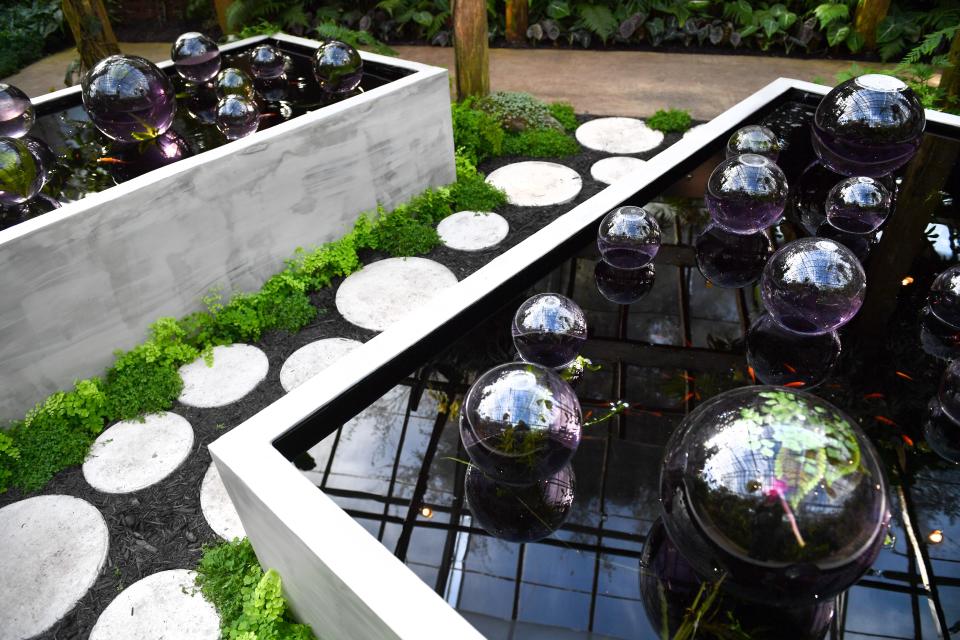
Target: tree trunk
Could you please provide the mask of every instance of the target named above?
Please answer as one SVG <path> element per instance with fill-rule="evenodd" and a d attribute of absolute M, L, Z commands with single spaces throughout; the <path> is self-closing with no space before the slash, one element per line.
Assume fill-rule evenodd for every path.
<path fill-rule="evenodd" d="M 64 17 L 70 28 L 74 38 L 80 58 L 82 71 L 86 71 L 103 58 L 120 53 L 116 37 L 111 26 L 102 0 L 62 0 L 62 9 Z"/>
<path fill-rule="evenodd" d="M 214 0 L 214 5 L 218 23 L 223 34 L 226 34 L 230 32 L 228 27 L 227 14 L 229 7 L 233 4 L 234 0 Z"/>
<path fill-rule="evenodd" d="M 506 38 L 510 43 L 517 44 L 522 44 L 526 42 L 526 34 L 528 26 L 529 16 L 528 17 L 529 0 L 506 0 Z"/>
<path fill-rule="evenodd" d="M 458 101 L 471 96 L 486 96 L 489 92 L 488 28 L 485 0 L 455 0 L 453 7 L 456 88 Z"/>
<path fill-rule="evenodd" d="M 944 91 L 943 106 L 951 106 L 960 107 L 958 103 L 958 98 L 960 98 L 960 31 L 958 31 L 953 40 L 948 55 L 948 63 L 943 71 L 939 87 Z"/>
<path fill-rule="evenodd" d="M 864 49 L 869 50 L 875 49 L 876 45 L 876 32 L 879 25 L 886 16 L 890 4 L 890 0 L 859 0 L 857 6 L 854 22 L 854 30 L 863 37 L 865 42 Z"/>

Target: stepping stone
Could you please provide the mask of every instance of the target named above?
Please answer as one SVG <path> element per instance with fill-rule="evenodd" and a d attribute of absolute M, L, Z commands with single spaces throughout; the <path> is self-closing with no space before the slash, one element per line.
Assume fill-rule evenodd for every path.
<path fill-rule="evenodd" d="M 446 246 L 453 249 L 463 251 L 479 251 L 493 247 L 500 243 L 507 235 L 509 231 L 509 223 L 501 216 L 492 212 L 460 211 L 449 216 L 441 221 L 437 227 L 441 242 Z"/>
<path fill-rule="evenodd" d="M 238 514 L 225 488 L 215 464 L 211 463 L 202 481 L 200 496 L 201 509 L 208 524 L 215 533 L 226 540 L 246 537 L 245 531 Z"/>
<path fill-rule="evenodd" d="M 48 629 L 71 610 L 95 582 L 107 557 L 109 542 L 109 531 L 102 515 L 93 505 L 81 499 L 64 495 L 43 495 L 19 501 L 0 509 L 0 540 L 4 549 L 0 556 L 0 591 L 3 595 L 3 603 L 0 607 L 0 638 L 14 640 L 30 638 Z"/>
<path fill-rule="evenodd" d="M 646 163 L 644 160 L 628 156 L 611 156 L 613 157 L 604 158 L 594 163 L 591 168 L 591 175 L 595 180 L 608 184 L 613 184 L 622 178 L 644 167 Z"/>
<path fill-rule="evenodd" d="M 692 134 L 700 129 L 706 125 L 702 124 L 699 124 L 701 125 L 696 125 L 692 127 L 685 132 L 683 133 L 682 137 L 685 138 Z"/>
<path fill-rule="evenodd" d="M 650 128 L 641 119 L 618 117 L 592 119 L 576 129 L 575 135 L 580 144 L 589 149 L 614 154 L 630 154 L 639 153 L 651 150 L 662 144 L 664 137 L 663 133 Z"/>
<path fill-rule="evenodd" d="M 408 258 L 388 258 L 368 265 L 347 277 L 336 291 L 336 308 L 346 320 L 357 326 L 374 331 L 383 331 L 413 310 L 420 308 L 442 290 L 457 283 L 456 276 L 446 267 L 430 259 L 412 257 Z"/>
<path fill-rule="evenodd" d="M 195 583 L 196 572 L 179 569 L 159 572 L 142 579 L 127 588 L 116 597 L 101 614 L 89 636 L 89 640 L 202 640 L 220 640 L 220 618 L 213 604 L 206 600 Z"/>
<path fill-rule="evenodd" d="M 342 338 L 331 338 L 315 341 L 302 347 L 289 356 L 282 366 L 280 374 L 280 382 L 285 392 L 291 391 L 356 348 L 363 344 L 359 341 Z"/>
<path fill-rule="evenodd" d="M 179 370 L 184 386 L 179 398 L 180 402 L 189 406 L 201 408 L 210 408 L 228 405 L 242 398 L 255 388 L 266 376 L 269 366 L 267 356 L 258 348 L 244 344 L 234 344 L 227 346 L 218 346 L 213 349 L 213 366 L 208 366 L 202 357 L 189 364 L 182 366 Z"/>
<path fill-rule="evenodd" d="M 538 161 L 524 161 L 503 166 L 488 175 L 485 181 L 505 192 L 509 203 L 518 206 L 550 206 L 572 201 L 579 193 L 582 187 L 582 180 L 577 172 L 561 164 Z"/>
<path fill-rule="evenodd" d="M 191 425 L 182 417 L 174 413 L 166 412 L 146 416 L 143 423 L 135 420 L 120 422 L 105 430 L 95 441 L 82 468 L 84 478 L 93 488 L 106 493 L 128 493 L 142 489 L 158 482 L 169 475 L 187 458 L 193 446 L 194 434 Z"/>

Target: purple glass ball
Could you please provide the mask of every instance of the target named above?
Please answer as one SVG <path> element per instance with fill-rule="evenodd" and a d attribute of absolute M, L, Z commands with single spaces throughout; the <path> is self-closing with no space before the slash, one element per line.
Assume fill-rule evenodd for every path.
<path fill-rule="evenodd" d="M 938 398 L 942 409 L 945 415 L 956 423 L 960 424 L 960 360 L 954 360 L 948 365 L 941 378 L 938 394 Z"/>
<path fill-rule="evenodd" d="M 156 137 L 166 132 L 172 125 L 176 109 L 175 92 L 172 81 L 152 62 L 138 56 L 114 55 L 99 61 L 84 77 L 81 84 L 83 104 L 91 120 L 103 134 L 114 140 L 122 142 L 139 142 Z"/>
<path fill-rule="evenodd" d="M 249 76 L 244 72 L 236 68 L 229 67 L 222 70 L 218 73 L 214 82 L 214 88 L 217 98 L 222 99 L 228 96 L 237 96 L 253 100 L 255 96 L 255 92 L 253 83 Z"/>
<path fill-rule="evenodd" d="M 826 221 L 817 229 L 816 237 L 833 240 L 850 250 L 863 265 L 868 258 L 876 240 L 876 233 L 855 234 L 840 230 Z"/>
<path fill-rule="evenodd" d="M 199 122 L 206 125 L 211 125 L 215 124 L 216 107 L 219 101 L 214 87 L 212 83 L 196 84 L 189 88 L 187 95 L 183 98 L 181 103 L 187 114 Z"/>
<path fill-rule="evenodd" d="M 21 140 L 29 150 L 40 167 L 42 185 L 48 181 L 50 173 L 55 169 L 58 160 L 56 155 L 44 141 L 32 136 L 24 136 Z"/>
<path fill-rule="evenodd" d="M 768 261 L 761 278 L 761 296 L 768 312 L 782 327 L 801 334 L 816 335 L 835 331 L 852 319 L 861 307 L 865 296 L 866 278 L 863 268 L 854 254 L 836 241 L 822 238 L 803 238 L 789 243 L 778 250 Z"/>
<path fill-rule="evenodd" d="M 661 244 L 661 230 L 654 216 L 642 208 L 633 206 L 624 206 L 610 211 L 602 220 L 598 228 L 597 243 L 602 259 L 614 267 L 625 269 L 639 268 L 653 262 Z"/>
<path fill-rule="evenodd" d="M 28 96 L 17 87 L 0 82 L 0 137 L 7 137 L 18 138 L 26 134 L 31 128 L 35 120 L 35 113 L 34 108 Z"/>
<path fill-rule="evenodd" d="M 955 329 L 960 330 L 960 265 L 954 265 L 939 274 L 932 283 L 927 299 L 930 310 L 938 319 Z"/>
<path fill-rule="evenodd" d="M 825 206 L 827 221 L 834 227 L 846 233 L 865 234 L 876 230 L 885 222 L 892 208 L 892 196 L 885 186 L 873 178 L 865 177 L 850 177 L 836 184 L 827 195 Z"/>
<path fill-rule="evenodd" d="M 762 314 L 750 327 L 745 337 L 747 362 L 762 383 L 772 385 L 790 385 L 809 390 L 825 381 L 837 363 L 841 352 L 841 342 L 836 332 L 807 336 L 788 331 L 775 322 L 769 314 Z"/>
<path fill-rule="evenodd" d="M 495 367 L 481 375 L 467 392 L 460 414 L 460 435 L 469 458 L 479 469 L 496 481 L 514 485 L 524 485 L 543 479 L 557 472 L 570 461 L 579 445 L 581 436 L 582 420 L 579 401 L 573 389 L 552 370 L 532 363 L 514 362 Z"/>
<path fill-rule="evenodd" d="M 919 148 L 925 126 L 925 113 L 919 99 L 907 85 L 895 77 L 881 74 L 870 74 L 854 78 L 837 86 L 824 97 L 817 109 L 812 127 L 812 140 L 815 151 L 822 162 L 832 170 L 843 175 L 877 177 L 889 174 L 907 163 Z"/>
<path fill-rule="evenodd" d="M 218 103 L 215 116 L 215 121 L 218 128 L 228 140 L 234 140 L 242 138 L 256 131 L 259 124 L 259 109 L 254 101 L 240 96 L 231 95 L 224 98 Z"/>
<path fill-rule="evenodd" d="M 939 359 L 948 361 L 960 358 L 960 330 L 944 322 L 932 313 L 929 304 L 918 313 L 918 322 L 920 329 L 920 340 L 921 348 L 929 355 Z"/>
<path fill-rule="evenodd" d="M 730 232 L 715 224 L 710 224 L 695 240 L 697 264 L 702 275 L 714 285 L 725 288 L 738 288 L 746 286 L 758 280 L 767 261 L 773 252 L 773 245 L 767 236 L 762 232 L 750 234 L 737 234 Z"/>
<path fill-rule="evenodd" d="M 717 166 L 709 178 L 705 195 L 706 205 L 714 222 L 731 233 L 748 234 L 761 231 L 777 222 L 781 216 L 787 201 L 788 187 L 786 177 L 780 168 L 768 158 L 754 154 L 744 154 L 727 159 Z"/>
<path fill-rule="evenodd" d="M 249 53 L 249 59 L 250 71 L 254 78 L 267 80 L 280 77 L 284 72 L 285 59 L 281 51 L 274 46 L 269 44 L 262 44 L 253 48 Z"/>
<path fill-rule="evenodd" d="M 932 450 L 943 459 L 954 464 L 960 464 L 960 425 L 945 414 L 937 397 L 928 401 L 927 412 L 923 427 L 925 439 Z"/>
<path fill-rule="evenodd" d="M 19 205 L 33 198 L 41 188 L 43 180 L 43 173 L 39 163 L 26 145 L 21 140 L 7 137 L 0 137 L 0 205 L 10 206 Z"/>
<path fill-rule="evenodd" d="M 599 260 L 596 265 L 594 272 L 596 286 L 603 297 L 616 304 L 625 305 L 633 304 L 643 298 L 652 289 L 656 277 L 655 265 L 650 264 L 634 269 L 623 269 L 612 266 L 603 260 Z"/>
<path fill-rule="evenodd" d="M 152 140 L 136 144 L 115 144 L 110 151 L 110 155 L 122 162 L 109 165 L 109 171 L 118 182 L 122 182 L 176 162 L 191 155 L 190 149 L 186 140 L 172 129 Z"/>
<path fill-rule="evenodd" d="M 363 61 L 357 50 L 348 44 L 335 40 L 328 40 L 320 45 L 315 53 L 313 61 L 315 76 L 322 90 L 329 93 L 343 93 L 351 91 L 359 86 L 363 76 Z"/>
<path fill-rule="evenodd" d="M 749 125 L 734 132 L 728 140 L 725 152 L 727 158 L 745 154 L 753 154 L 765 156 L 775 163 L 778 159 L 781 148 L 780 141 L 774 132 L 765 126 L 755 125 Z"/>
<path fill-rule="evenodd" d="M 582 310 L 574 301 L 562 295 L 551 293 L 533 295 L 521 305 L 515 314 L 511 328 L 514 344 L 523 360 L 552 368 L 559 368 L 567 365 L 577 356 L 587 338 L 587 322 Z"/>
<path fill-rule="evenodd" d="M 221 63 L 221 56 L 217 44 L 210 38 L 202 33 L 194 32 L 188 32 L 179 36 L 171 48 L 171 58 L 179 75 L 190 83 L 204 83 L 215 77 L 220 69 Z"/>

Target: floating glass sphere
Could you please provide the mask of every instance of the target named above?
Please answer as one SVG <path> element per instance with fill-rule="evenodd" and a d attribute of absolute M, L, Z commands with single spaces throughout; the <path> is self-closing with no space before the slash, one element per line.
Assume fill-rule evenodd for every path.
<path fill-rule="evenodd" d="M 228 96 L 237 96 L 253 100 L 255 96 L 255 92 L 253 82 L 247 74 L 236 68 L 230 67 L 219 71 L 214 82 L 214 87 L 217 98 L 221 100 Z"/>
<path fill-rule="evenodd" d="M 842 245 L 851 251 L 861 264 L 864 264 L 868 258 L 876 242 L 877 234 L 872 232 L 863 234 L 857 234 L 846 232 L 836 228 L 828 222 L 824 222 L 816 231 L 815 237 L 833 240 Z"/>
<path fill-rule="evenodd" d="M 597 243 L 602 259 L 614 267 L 625 269 L 638 268 L 651 263 L 659 250 L 661 242 L 661 230 L 655 218 L 641 207 L 625 206 L 610 211 L 602 220 L 598 230 Z"/>
<path fill-rule="evenodd" d="M 91 120 L 103 134 L 112 139 L 123 142 L 139 142 L 156 137 L 166 132 L 172 125 L 176 109 L 175 92 L 172 81 L 152 62 L 137 56 L 115 55 L 102 59 L 84 76 L 81 84 L 83 104 Z"/>
<path fill-rule="evenodd" d="M 186 140 L 172 129 L 152 140 L 137 144 L 116 144 L 110 150 L 110 155 L 120 161 L 109 165 L 110 172 L 119 183 L 173 163 L 191 155 L 190 149 Z"/>
<path fill-rule="evenodd" d="M 535 294 L 521 304 L 514 317 L 511 328 L 514 344 L 523 360 L 554 368 L 565 366 L 577 356 L 587 338 L 587 324 L 583 312 L 575 302 L 564 296 L 552 293 Z"/>
<path fill-rule="evenodd" d="M 744 599 L 786 607 L 808 605 L 824 601 L 851 586 L 872 564 L 883 545 L 889 519 L 886 480 L 874 448 L 855 422 L 828 402 L 807 393 L 778 387 L 754 386 L 725 391 L 702 404 L 687 416 L 668 441 L 659 483 L 664 522 L 670 538 L 699 576 L 714 580 L 725 572 L 724 589 Z"/>
<path fill-rule="evenodd" d="M 868 177 L 851 177 L 840 182 L 831 189 L 826 198 L 825 207 L 827 220 L 831 225 L 844 232 L 855 234 L 865 234 L 876 230 L 883 224 L 889 215 L 892 207 L 892 195 L 880 182 Z"/>
<path fill-rule="evenodd" d="M 35 120 L 35 113 L 34 108 L 28 96 L 17 87 L 0 82 L 0 137 L 8 137 L 19 138 L 29 131 Z"/>
<path fill-rule="evenodd" d="M 556 473 L 571 459 L 580 442 L 582 423 L 580 404 L 573 389 L 552 370 L 530 363 L 515 362 L 498 366 L 481 375 L 470 388 L 461 407 L 460 434 L 466 451 L 472 462 L 497 482 L 519 485 L 532 483 Z"/>
<path fill-rule="evenodd" d="M 182 78 L 192 83 L 204 83 L 215 77 L 220 69 L 221 63 L 221 56 L 217 44 L 210 38 L 202 33 L 194 32 L 188 32 L 179 36 L 171 48 L 171 58 L 177 71 Z"/>
<path fill-rule="evenodd" d="M 767 261 L 774 251 L 773 245 L 767 236 L 762 232 L 750 234 L 738 234 L 732 233 L 715 224 L 710 224 L 695 240 L 697 264 L 701 273 L 708 281 L 717 286 L 727 288 L 737 288 L 746 286 L 758 280 Z"/>
<path fill-rule="evenodd" d="M 32 136 L 25 136 L 20 139 L 31 153 L 39 166 L 41 174 L 41 186 L 47 182 L 50 174 L 55 168 L 57 164 L 57 156 L 44 141 Z"/>
<path fill-rule="evenodd" d="M 945 414 L 937 398 L 933 398 L 928 402 L 927 413 L 923 428 L 925 439 L 932 450 L 943 459 L 954 464 L 960 464 L 960 426 Z"/>
<path fill-rule="evenodd" d="M 930 309 L 929 304 L 920 311 L 918 318 L 920 329 L 920 341 L 922 349 L 929 355 L 942 360 L 951 360 L 960 358 L 960 329 L 955 328 L 939 319 Z"/>
<path fill-rule="evenodd" d="M 288 98 L 290 84 L 285 75 L 281 75 L 270 79 L 254 79 L 254 86 L 257 94 L 264 100 L 268 102 L 279 102 Z"/>
<path fill-rule="evenodd" d="M 945 415 L 955 422 L 960 423 L 960 360 L 955 360 L 950 363 L 942 375 L 939 388 L 938 397 L 941 407 Z"/>
<path fill-rule="evenodd" d="M 603 259 L 596 263 L 594 273 L 597 290 L 608 300 L 616 304 L 627 305 L 632 304 L 643 298 L 653 287 L 656 275 L 655 265 L 650 264 L 634 269 L 623 269 L 612 266 Z"/>
<path fill-rule="evenodd" d="M 935 279 L 931 286 L 927 300 L 931 312 L 939 319 L 951 327 L 960 330 L 960 265 L 955 265 L 940 273 Z"/>
<path fill-rule="evenodd" d="M 714 222 L 729 232 L 746 234 L 758 232 L 776 223 L 781 216 L 785 207 L 788 193 L 788 187 L 785 175 L 776 164 L 766 157 L 754 154 L 744 154 L 727 159 L 717 166 L 709 178 L 705 198 L 707 207 Z"/>
<path fill-rule="evenodd" d="M 841 350 L 841 341 L 835 332 L 809 336 L 800 335 L 779 326 L 769 314 L 762 314 L 752 325 L 746 335 L 746 361 L 761 382 L 772 385 L 790 385 L 808 390 L 825 381 L 838 361 Z"/>
<path fill-rule="evenodd" d="M 348 44 L 334 40 L 328 40 L 319 46 L 314 56 L 314 70 L 315 76 L 322 90 L 329 93 L 342 93 L 351 91 L 359 86 L 363 76 L 363 61 L 357 50 Z"/>
<path fill-rule="evenodd" d="M 477 524 L 494 537 L 516 543 L 534 542 L 550 535 L 560 527 L 569 515 L 574 500 L 575 478 L 571 464 L 566 464 L 560 470 L 546 478 L 537 480 L 525 486 L 513 486 L 497 482 L 475 467 L 468 468 L 465 478 L 465 495 L 470 510 Z"/>
<path fill-rule="evenodd" d="M 228 140 L 235 140 L 246 136 L 256 131 L 258 127 L 260 114 L 256 103 L 252 100 L 239 96 L 229 95 L 218 102 L 215 117 L 216 124 L 218 128 Z"/>
<path fill-rule="evenodd" d="M 850 250 L 835 241 L 821 238 L 803 238 L 789 243 L 777 251 L 768 261 L 761 278 L 761 295 L 767 311 L 783 327 L 801 334 L 816 335 L 834 331 L 850 321 L 859 310 L 865 297 L 866 277 L 861 264 Z"/>
<path fill-rule="evenodd" d="M 281 51 L 274 46 L 269 44 L 262 44 L 253 48 L 249 53 L 249 61 L 251 73 L 255 78 L 262 79 L 271 79 L 276 78 L 284 73 L 284 68 L 285 60 Z"/>
<path fill-rule="evenodd" d="M 14 138 L 2 137 L 0 141 L 0 204 L 8 206 L 19 205 L 34 197 L 41 188 L 43 179 L 43 173 L 39 163 L 24 142 Z"/>
<path fill-rule="evenodd" d="M 726 158 L 744 154 L 753 154 L 765 156 L 776 163 L 780 152 L 780 141 L 772 130 L 764 126 L 754 125 L 748 125 L 734 132 L 728 140 L 726 148 Z"/>
<path fill-rule="evenodd" d="M 812 128 L 812 140 L 815 152 L 824 164 L 832 170 L 844 175 L 877 177 L 889 174 L 907 163 L 919 148 L 925 126 L 924 109 L 913 91 L 903 82 L 890 75 L 870 74 L 854 78 L 837 86 L 824 97 L 817 108 Z"/>
<path fill-rule="evenodd" d="M 195 84 L 185 97 L 180 102 L 190 116 L 199 122 L 206 125 L 215 125 L 216 108 L 219 101 L 213 83 Z"/>

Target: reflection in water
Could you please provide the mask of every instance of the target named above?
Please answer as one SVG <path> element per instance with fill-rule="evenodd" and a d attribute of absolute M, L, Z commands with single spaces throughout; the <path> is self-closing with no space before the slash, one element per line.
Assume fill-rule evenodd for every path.
<path fill-rule="evenodd" d="M 839 359 L 841 348 L 839 336 L 834 332 L 813 336 L 807 336 L 788 331 L 777 324 L 769 314 L 763 314 L 755 321 L 746 334 L 746 356 L 748 365 L 753 369 L 757 378 L 765 384 L 798 387 L 808 390 L 820 384 L 828 378 Z"/>
<path fill-rule="evenodd" d="M 918 315 L 918 319 L 920 330 L 920 345 L 926 353 L 941 360 L 950 360 L 960 357 L 960 331 L 942 321 L 933 314 L 929 306 L 925 306 Z"/>
<path fill-rule="evenodd" d="M 175 131 L 171 130 L 153 139 L 139 143 L 129 144 L 114 143 L 109 150 L 109 155 L 105 159 L 111 160 L 106 165 L 118 184 L 148 172 L 171 164 L 191 155 L 187 141 Z"/>
<path fill-rule="evenodd" d="M 575 302 L 564 296 L 552 293 L 544 293 L 535 295 L 526 300 L 516 311 L 511 328 L 514 344 L 523 359 L 528 362 L 535 363 L 552 368 L 566 367 L 578 354 L 587 338 L 587 324 L 583 311 Z"/>
<path fill-rule="evenodd" d="M 698 268 L 703 276 L 714 285 L 727 288 L 737 288 L 746 286 L 758 280 L 768 259 L 773 252 L 773 246 L 768 237 L 762 232 L 750 234 L 734 234 L 716 225 L 711 224 L 695 239 L 695 245 Z"/>
<path fill-rule="evenodd" d="M 747 153 L 765 156 L 773 162 L 777 161 L 780 151 L 780 141 L 772 130 L 764 126 L 756 125 L 749 125 L 739 129 L 730 136 L 726 145 L 725 154 L 727 158 Z"/>
<path fill-rule="evenodd" d="M 637 302 L 647 295 L 654 285 L 656 274 L 655 265 L 651 264 L 636 269 L 623 269 L 612 266 L 603 259 L 596 263 L 594 273 L 597 290 L 608 300 L 616 304 L 627 305 Z"/>
<path fill-rule="evenodd" d="M 828 222 L 824 222 L 818 229 L 816 233 L 817 237 L 833 240 L 850 250 L 862 264 L 866 263 L 876 242 L 876 233 L 855 234 L 839 230 Z"/>
<path fill-rule="evenodd" d="M 960 464 L 960 426 L 944 413 L 938 398 L 932 398 L 928 404 L 928 412 L 923 425 L 924 436 L 931 449 L 944 460 L 956 464 Z"/>
<path fill-rule="evenodd" d="M 955 265 L 940 273 L 934 280 L 931 286 L 927 300 L 929 311 L 946 325 L 960 331 L 960 265 Z"/>

